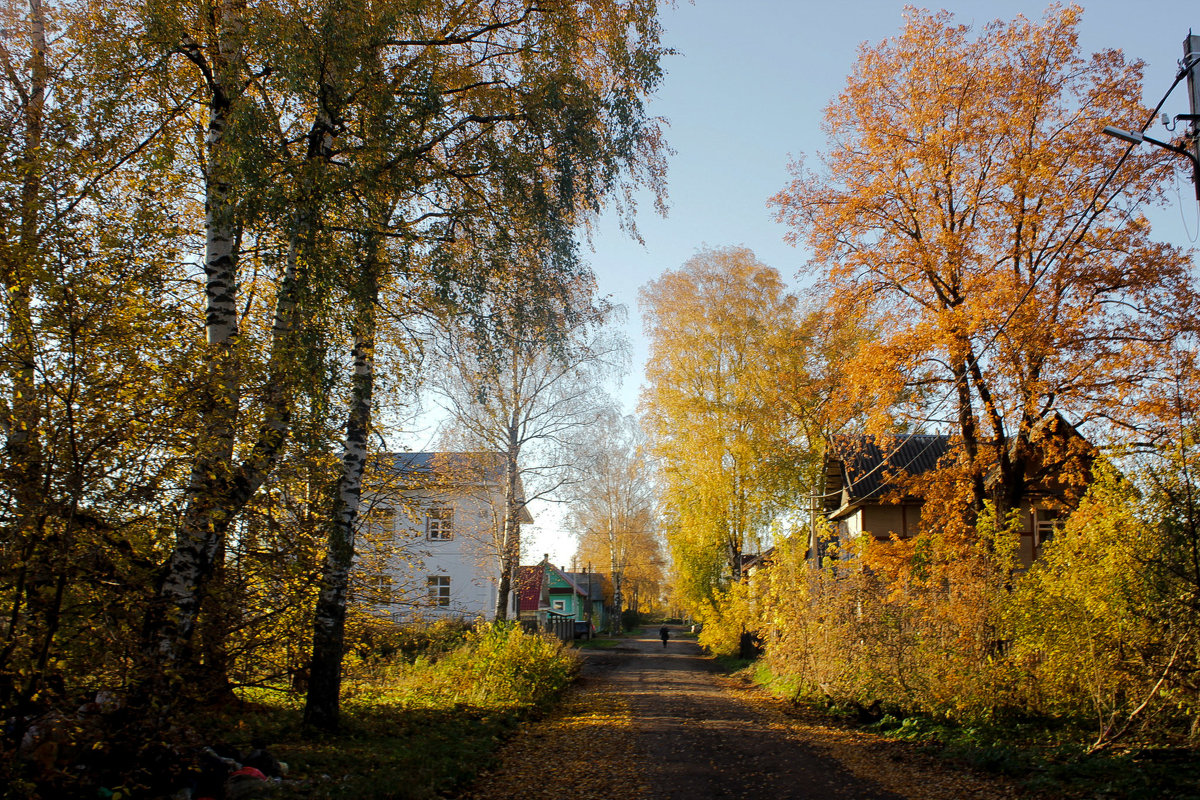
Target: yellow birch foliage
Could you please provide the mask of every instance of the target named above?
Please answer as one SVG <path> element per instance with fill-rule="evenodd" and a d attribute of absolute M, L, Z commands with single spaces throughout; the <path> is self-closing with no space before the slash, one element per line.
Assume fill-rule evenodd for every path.
<path fill-rule="evenodd" d="M 1131 484 L 1110 468 L 1105 468 L 1079 507 L 1028 573 L 1019 581 L 1007 615 L 1013 638 L 1011 658 L 1025 681 L 1022 698 L 1031 710 L 1049 714 L 1082 714 L 1096 724 L 1099 742 L 1112 734 L 1134 715 L 1154 716 L 1164 704 L 1189 706 L 1186 696 L 1175 690 L 1172 669 L 1196 657 L 1195 629 L 1164 624 L 1163 595 L 1154 586 L 1155 562 L 1164 555 L 1161 528 L 1139 517 L 1140 500 Z M 1154 710 L 1135 711 L 1145 703 Z"/>
<path fill-rule="evenodd" d="M 651 346 L 641 407 L 651 454 L 660 460 L 664 480 L 665 530 L 677 574 L 677 589 L 686 605 L 698 611 L 727 580 L 740 578 L 742 552 L 756 552 L 769 525 L 794 496 L 806 468 L 813 463 L 813 448 L 803 411 L 780 399 L 780 377 L 802 373 L 805 345 L 794 297 L 788 293 L 777 271 L 765 265 L 744 247 L 702 251 L 682 266 L 643 288 L 640 298 Z"/>

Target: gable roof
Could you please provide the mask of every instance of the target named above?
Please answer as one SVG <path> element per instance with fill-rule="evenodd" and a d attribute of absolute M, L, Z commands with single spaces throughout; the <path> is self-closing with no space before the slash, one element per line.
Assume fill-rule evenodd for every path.
<path fill-rule="evenodd" d="M 864 502 L 881 502 L 889 492 L 899 489 L 897 478 L 920 475 L 936 469 L 944 456 L 956 446 L 956 437 L 942 434 L 914 434 L 894 437 L 854 436 L 835 436 L 829 441 L 826 454 L 824 503 L 826 514 L 834 517 Z M 1025 479 L 1041 490 L 1058 494 L 1069 488 L 1060 479 L 1063 468 L 1073 463 L 1087 473 L 1096 454 L 1096 448 L 1056 411 L 1034 425 L 1027 441 L 1013 438 L 1009 452 L 1016 453 L 1019 446 L 1032 445 L 1034 450 L 1024 461 Z M 993 467 L 985 477 L 985 484 L 991 486 L 997 478 L 999 468 Z"/>
<path fill-rule="evenodd" d="M 419 452 L 385 453 L 380 455 L 381 460 L 398 473 L 426 478 L 436 478 L 455 483 L 470 483 L 501 482 L 504 477 L 505 462 L 502 454 L 494 452 L 465 452 L 429 451 Z"/>
<path fill-rule="evenodd" d="M 580 589 L 580 595 L 592 600 L 603 600 L 604 594 L 604 579 L 600 573 L 592 572 L 568 572 L 567 574 Z"/>
<path fill-rule="evenodd" d="M 582 573 L 568 573 L 543 560 L 540 564 L 529 566 L 519 566 L 515 577 L 519 600 L 518 611 L 535 611 L 549 607 L 548 597 L 552 588 L 550 578 L 557 577 L 565 586 L 555 589 L 556 593 L 570 592 L 584 598 L 588 598 L 588 591 L 585 584 L 579 583 L 574 576 Z M 595 591 L 602 600 L 602 581 L 595 581 Z"/>
<path fill-rule="evenodd" d="M 542 562 L 546 564 L 548 573 L 559 578 L 567 586 L 563 587 L 550 587 L 564 589 L 583 597 L 587 597 L 587 591 L 580 586 L 574 579 L 571 574 L 559 569 L 552 564 Z"/>
<path fill-rule="evenodd" d="M 943 434 L 922 434 L 878 439 L 874 436 L 836 437 L 830 442 L 826 460 L 825 507 L 827 512 L 868 500 L 878 500 L 887 493 L 897 488 L 893 481 L 894 477 L 919 475 L 936 468 L 940 460 L 952 447 L 951 437 Z"/>

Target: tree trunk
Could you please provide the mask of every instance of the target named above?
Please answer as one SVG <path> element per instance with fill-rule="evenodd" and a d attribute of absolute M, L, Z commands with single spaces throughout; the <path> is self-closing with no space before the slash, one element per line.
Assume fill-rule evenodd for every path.
<path fill-rule="evenodd" d="M 218 4 L 215 18 L 217 50 L 211 65 L 198 43 L 188 40 L 183 43 L 184 54 L 204 74 L 209 94 L 209 119 L 205 141 L 205 322 L 204 379 L 199 390 L 200 433 L 189 481 L 185 510 L 159 588 L 158 597 L 147 620 L 143 647 L 159 678 L 175 672 L 189 647 L 203 595 L 229 524 L 229 510 L 221 501 L 222 488 L 229 485 L 240 396 L 237 350 L 238 339 L 237 276 L 240 231 L 234 196 L 235 160 L 227 133 L 240 85 L 242 66 L 241 44 L 242 10 L 237 3 L 227 0 Z"/>
<path fill-rule="evenodd" d="M 30 591 L 40 549 L 44 546 L 44 465 L 40 430 L 42 418 L 37 386 L 36 363 L 37 349 L 33 318 L 33 280 L 41 267 L 40 198 L 42 183 L 42 148 L 45 97 L 48 89 L 47 49 L 44 11 L 40 0 L 30 0 L 30 79 L 24 111 L 24 146 L 20 158 L 21 188 L 20 233 L 16 246 L 3 248 L 3 278 L 7 299 L 8 351 L 12 366 L 5 370 L 11 389 L 3 424 L 8 469 L 4 477 L 12 494 L 14 523 L 11 535 L 12 557 L 21 559 L 5 614 L 7 629 L 4 644 L 0 651 L 0 672 L 6 671 L 20 640 L 19 633 L 27 599 L 31 602 L 37 587 Z"/>
<path fill-rule="evenodd" d="M 187 506 L 145 638 L 145 647 L 159 675 L 175 673 L 190 646 L 199 609 L 228 527 L 269 476 L 281 456 L 291 423 L 292 404 L 300 377 L 296 374 L 302 311 L 301 296 L 309 281 L 307 261 L 311 256 L 313 236 L 320 220 L 322 177 L 319 170 L 331 159 L 334 125 L 328 97 L 324 93 L 309 133 L 309 145 L 300 168 L 300 195 L 296 203 L 284 274 L 277 292 L 264 404 L 264 419 L 245 460 L 235 468 L 233 454 L 239 400 L 237 346 L 236 271 L 238 230 L 231 195 L 232 167 L 223 172 L 220 165 L 232 158 L 232 145 L 224 140 L 231 106 L 228 93 L 217 91 L 213 96 L 208 143 L 210 155 L 209 197 L 206 206 L 207 243 L 206 254 L 207 327 L 209 347 L 209 379 L 202 405 L 205 434 L 201 441 L 189 488 Z M 222 12 L 237 19 L 222 19 L 222 31 L 230 38 L 241 34 L 240 10 L 226 3 Z M 222 59 L 233 59 L 233 46 L 221 45 Z"/>
<path fill-rule="evenodd" d="M 619 635 L 624 632 L 623 623 L 623 609 L 624 601 L 622 588 L 623 578 L 620 568 L 614 558 L 613 565 L 614 603 L 614 614 L 613 621 L 611 626 L 614 633 Z"/>
<path fill-rule="evenodd" d="M 200 645 L 196 668 L 197 685 L 201 695 L 213 702 L 219 702 L 233 698 L 233 689 L 229 677 L 228 631 L 232 626 L 231 614 L 233 610 L 229 595 L 228 570 L 225 564 L 225 543 L 223 539 L 215 559 L 213 575 L 201 609 L 200 630 L 199 637 Z"/>
<path fill-rule="evenodd" d="M 962 439 L 964 465 L 969 470 L 972 488 L 972 512 L 978 514 L 983 508 L 983 502 L 986 495 L 983 473 L 980 468 L 979 459 L 979 434 L 972 401 L 970 383 L 966 364 L 961 362 L 954 368 L 955 387 L 957 398 L 957 411 L 959 432 Z"/>
<path fill-rule="evenodd" d="M 509 426 L 509 447 L 506 456 L 505 503 L 504 526 L 500 557 L 500 572 L 498 584 L 495 620 L 500 621 L 508 620 L 508 609 L 512 587 L 512 576 L 519 560 L 520 546 L 520 514 L 524 507 L 524 498 L 518 496 L 519 474 L 518 466 L 519 446 L 517 439 L 517 427 Z"/>
<path fill-rule="evenodd" d="M 312 656 L 304 721 L 306 725 L 329 731 L 337 729 L 340 709 L 340 688 L 349 577 L 354 555 L 354 540 L 361 499 L 362 479 L 368 451 L 374 376 L 373 362 L 376 328 L 376 306 L 378 298 L 378 240 L 372 236 L 366 244 L 361 274 L 362 281 L 358 308 L 355 316 L 357 329 L 353 353 L 354 368 L 351 404 L 348 415 L 341 473 L 336 492 L 333 519 L 329 527 L 328 549 L 315 611 Z"/>

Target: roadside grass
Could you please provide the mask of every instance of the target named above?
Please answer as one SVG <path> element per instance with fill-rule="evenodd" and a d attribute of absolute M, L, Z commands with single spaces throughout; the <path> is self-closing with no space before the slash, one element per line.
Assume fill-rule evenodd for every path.
<path fill-rule="evenodd" d="M 244 749 L 255 739 L 266 742 L 274 756 L 289 764 L 289 773 L 274 796 L 281 798 L 327 798 L 331 800 L 422 800 L 443 796 L 468 783 L 494 762 L 496 748 L 523 720 L 542 715 L 572 682 L 578 667 L 577 656 L 556 641 L 524 633 L 513 627 L 486 626 L 468 635 L 466 643 L 434 660 L 418 657 L 414 661 L 359 664 L 344 686 L 341 729 L 335 734 L 314 734 L 301 729 L 303 699 L 277 692 L 247 691 L 250 712 L 211 720 L 229 745 Z"/>
<path fill-rule="evenodd" d="M 1193 749 L 1142 743 L 1108 751 L 1087 753 L 1090 730 L 1076 721 L 1049 718 L 1029 719 L 1010 718 L 988 725 L 964 726 L 884 706 L 882 719 L 866 723 L 861 705 L 804 695 L 795 683 L 777 678 L 760 662 L 747 663 L 728 658 L 731 669 L 742 663 L 741 676 L 821 717 L 890 739 L 912 743 L 931 755 L 977 770 L 1010 778 L 1036 797 L 1073 798 L 1107 798 L 1125 800 L 1200 800 L 1200 753 Z"/>
<path fill-rule="evenodd" d="M 1069 721 L 1050 719 L 1017 721 L 984 726 L 960 726 L 923 717 L 885 715 L 880 721 L 864 727 L 887 737 L 920 743 L 930 752 L 976 769 L 1013 778 L 1030 791 L 1044 796 L 1141 800 L 1200 798 L 1200 754 L 1193 749 L 1171 747 L 1149 743 L 1133 744 L 1120 749 L 1090 753 L 1082 743 L 1088 738 L 1086 729 Z"/>
<path fill-rule="evenodd" d="M 741 672 L 751 667 L 755 662 L 751 660 L 737 657 L 732 655 L 719 654 L 713 656 L 713 660 L 719 667 L 722 672 L 731 674 Z"/>

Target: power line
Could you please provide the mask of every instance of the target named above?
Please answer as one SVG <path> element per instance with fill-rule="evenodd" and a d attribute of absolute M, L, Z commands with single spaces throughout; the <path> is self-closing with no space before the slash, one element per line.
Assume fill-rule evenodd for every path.
<path fill-rule="evenodd" d="M 1061 256 L 1067 243 L 1079 236 L 1070 246 L 1077 247 L 1092 224 L 1111 204 L 1119 194 L 1115 193 L 1101 206 L 1097 206 L 1097 201 L 1124 165 L 1136 144 L 1131 142 L 1127 146 L 1115 165 L 1093 193 L 1087 207 L 1094 212 L 1078 218 L 1068 233 L 1054 250 L 1042 268 L 1035 272 L 1028 286 L 993 334 L 985 343 L 980 352 L 968 361 L 961 377 L 954 380 L 945 394 L 931 410 L 930 416 L 944 406 L 967 378 L 970 370 L 978 367 L 979 363 L 1003 333 L 1039 283 Z M 1194 61 L 1182 64 L 1173 82 L 1139 130 L 1142 134 L 1152 125 L 1166 100 L 1195 64 Z M 917 433 L 911 432 L 872 468 L 854 481 L 855 483 L 871 476 L 886 465 Z M 809 495 L 812 500 L 827 500 L 840 492 Z M 924 449 L 898 469 L 906 471 L 924 451 Z M 1080 231 L 1080 226 L 1086 219 L 1086 226 Z"/>

